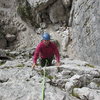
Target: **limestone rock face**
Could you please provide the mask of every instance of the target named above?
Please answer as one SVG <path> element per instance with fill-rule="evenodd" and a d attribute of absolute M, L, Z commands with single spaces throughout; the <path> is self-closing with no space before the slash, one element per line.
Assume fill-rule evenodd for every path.
<path fill-rule="evenodd" d="M 57 67 L 57 66 L 52 66 L 46 67 L 45 88 L 45 100 L 99 100 L 100 98 L 100 58 L 100 9 L 100 0 L 0 0 L 0 100 L 42 100 L 42 87 L 44 67 L 39 66 L 39 58 L 37 61 L 38 66 L 33 69 L 32 68 L 33 61 L 32 56 L 35 49 L 37 45 L 42 39 L 41 37 L 42 33 L 46 32 L 50 33 L 52 41 L 56 43 L 61 55 L 61 66 Z M 53 63 L 55 65 L 56 61 L 54 58 Z M 77 60 L 71 58 L 79 58 Z M 85 60 L 84 61 L 78 60 L 79 59 Z"/>
<path fill-rule="evenodd" d="M 64 21 L 66 21 L 65 9 L 64 8 L 62 4 L 61 0 L 58 0 L 57 2 L 52 5 L 49 11 L 50 20 L 53 22 L 51 23 L 55 23 L 60 22 L 60 23 Z"/>
<path fill-rule="evenodd" d="M 69 21 L 71 22 L 69 23 L 72 27 L 72 39 L 73 41 L 72 46 L 74 53 L 73 57 L 76 57 L 81 59 L 84 60 L 88 61 L 94 64 L 99 64 L 100 66 L 100 45 L 99 47 L 100 43 L 100 27 L 99 29 L 100 25 L 100 10 L 97 9 L 100 9 L 100 0 L 76 0 L 78 1 L 73 0 L 73 2 L 71 12 L 71 17 Z"/>
<path fill-rule="evenodd" d="M 66 13 L 67 10 L 65 9 L 62 1 L 60 0 L 12 0 L 8 1 L 6 0 L 2 0 L 4 1 L 0 1 L 0 30 L 2 27 L 2 31 L 1 31 L 4 35 L 5 41 L 7 41 L 7 48 L 6 45 L 1 47 L 2 48 L 19 49 L 31 47 L 34 45 L 36 46 L 36 45 L 41 39 L 37 32 L 37 30 L 41 29 L 43 31 L 40 34 L 44 32 L 44 28 L 45 30 L 47 28 L 48 31 L 48 26 L 50 24 L 69 24 L 67 23 L 66 23 L 68 19 L 67 20 L 70 10 Z M 10 42 L 14 41 L 13 42 L 13 43 Z"/>
<path fill-rule="evenodd" d="M 58 67 L 60 68 L 58 70 L 57 66 L 49 66 L 45 67 L 46 71 L 45 82 L 45 99 L 48 100 L 80 100 L 80 98 L 83 100 L 99 100 L 100 98 L 100 68 L 97 66 L 93 66 L 87 62 L 79 60 L 75 60 L 68 58 L 64 59 L 63 59 L 60 61 L 64 64 Z M 42 99 L 42 95 L 43 77 L 44 67 L 38 66 L 33 69 L 31 68 L 32 64 L 32 57 L 30 56 L 32 49 L 28 49 L 17 52 L 19 51 L 14 51 L 0 50 L 0 53 L 2 57 L 8 55 L 13 59 L 9 60 L 1 60 L 1 56 L 0 59 L 0 99 L 3 100 L 40 100 Z"/>
<path fill-rule="evenodd" d="M 13 42 L 15 39 L 16 38 L 15 35 L 8 34 L 7 33 L 6 38 L 9 42 Z"/>
<path fill-rule="evenodd" d="M 27 0 L 32 7 L 35 8 L 36 8 L 37 11 L 40 11 L 44 9 L 48 6 L 58 0 Z"/>
<path fill-rule="evenodd" d="M 54 39 L 58 40 L 59 43 L 61 48 L 60 49 L 62 53 L 63 51 L 63 55 L 68 55 L 69 57 L 76 58 L 91 62 L 94 64 L 100 65 L 100 60 L 99 62 L 100 56 L 100 38 L 100 33 L 99 35 L 100 30 L 99 25 L 100 27 L 100 10 L 98 10 L 100 7 L 100 1 L 98 0 L 70 0 L 8 0 L 2 0 L 4 1 L 0 1 L 0 33 L 2 33 L 2 39 L 0 39 L 0 48 L 4 48 L 15 49 L 21 50 L 23 48 L 36 47 L 36 46 L 41 40 L 41 34 L 44 32 L 48 32 Z M 69 26 L 70 33 L 71 34 L 67 35 L 66 30 Z"/>

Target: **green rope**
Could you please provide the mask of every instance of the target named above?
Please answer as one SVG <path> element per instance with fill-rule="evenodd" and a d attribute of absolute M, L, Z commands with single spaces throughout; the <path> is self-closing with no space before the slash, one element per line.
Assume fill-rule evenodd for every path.
<path fill-rule="evenodd" d="M 42 84 L 42 100 L 46 99 L 45 98 L 45 83 L 46 71 L 47 61 L 48 63 L 47 59 L 46 62 L 44 70 L 44 74 Z"/>

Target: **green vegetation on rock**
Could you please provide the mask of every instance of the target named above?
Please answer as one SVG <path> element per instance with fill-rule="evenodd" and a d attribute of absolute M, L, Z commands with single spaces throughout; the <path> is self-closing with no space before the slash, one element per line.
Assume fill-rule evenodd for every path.
<path fill-rule="evenodd" d="M 33 18 L 31 9 L 30 4 L 26 1 L 24 1 L 23 4 L 20 4 L 17 9 L 17 10 L 18 13 L 25 22 L 27 19 L 30 20 L 30 21 L 33 26 Z"/>
<path fill-rule="evenodd" d="M 14 67 L 20 67 L 20 68 L 25 66 L 23 65 L 25 64 L 20 64 Z"/>
<path fill-rule="evenodd" d="M 78 94 L 73 91 L 75 90 L 72 90 L 72 94 L 71 95 L 75 97 L 80 99 L 79 95 Z"/>
<path fill-rule="evenodd" d="M 0 66 L 4 64 L 5 64 L 6 61 L 3 60 L 2 62 L 0 59 Z"/>
<path fill-rule="evenodd" d="M 86 68 L 87 67 L 95 68 L 95 66 L 90 64 L 85 64 Z"/>
<path fill-rule="evenodd" d="M 53 78 L 53 76 L 49 75 L 47 71 L 46 71 L 45 75 L 48 79 L 52 80 Z M 42 70 L 40 70 L 41 75 L 44 75 L 44 71 Z"/>

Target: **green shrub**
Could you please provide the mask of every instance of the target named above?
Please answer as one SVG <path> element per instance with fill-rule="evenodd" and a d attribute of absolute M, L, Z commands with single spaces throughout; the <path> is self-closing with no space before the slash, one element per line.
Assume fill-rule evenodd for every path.
<path fill-rule="evenodd" d="M 5 64 L 6 61 L 2 60 L 4 61 L 0 61 L 0 66 L 4 64 Z"/>
<path fill-rule="evenodd" d="M 90 64 L 85 64 L 85 66 L 93 68 L 95 68 L 95 66 Z"/>
<path fill-rule="evenodd" d="M 20 68 L 24 67 L 24 64 L 20 64 L 14 67 L 19 67 Z"/>

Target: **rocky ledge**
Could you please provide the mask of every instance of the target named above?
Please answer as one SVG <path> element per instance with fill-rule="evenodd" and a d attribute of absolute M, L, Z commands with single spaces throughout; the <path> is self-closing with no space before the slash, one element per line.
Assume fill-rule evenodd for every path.
<path fill-rule="evenodd" d="M 59 69 L 55 66 L 46 67 L 46 75 L 45 100 L 99 100 L 100 96 L 100 67 L 93 65 L 92 65 L 87 62 L 78 60 L 74 60 L 69 58 L 64 58 L 66 59 L 61 59 L 62 64 L 59 68 Z M 39 66 L 32 70 L 31 66 L 32 64 L 31 50 L 28 51 L 30 52 L 24 51 L 19 51 L 21 52 L 15 51 L 9 52 L 9 57 L 13 59 L 9 60 L 0 60 L 0 100 L 41 100 L 42 98 L 42 90 L 43 72 L 44 68 L 42 68 Z"/>

